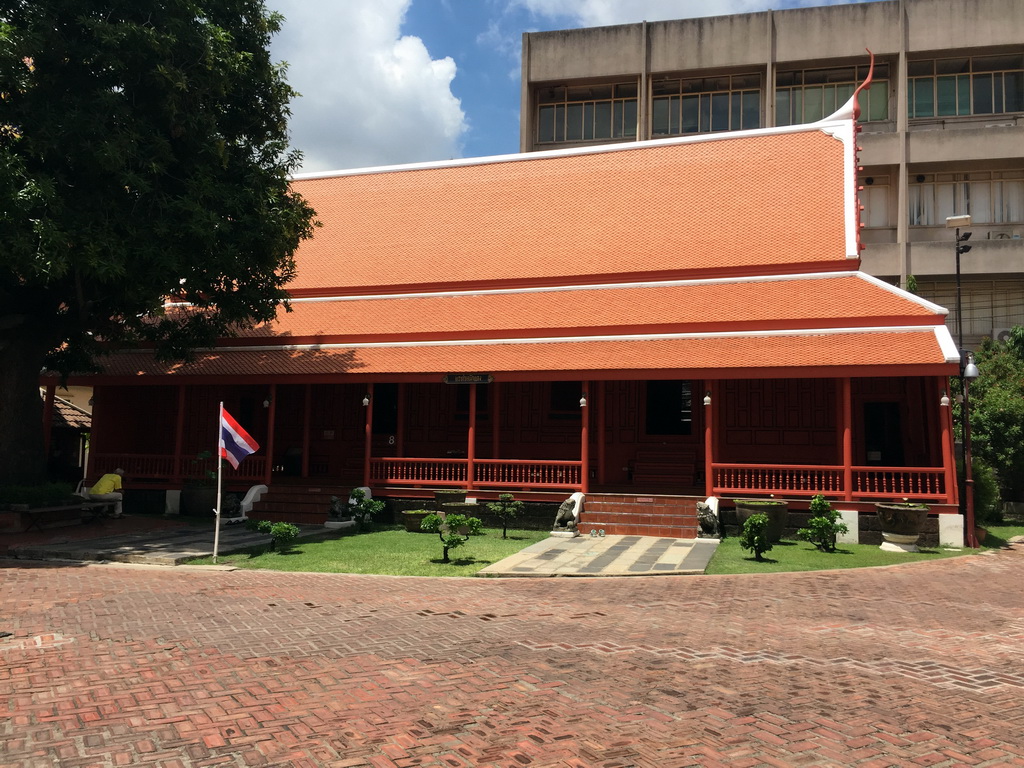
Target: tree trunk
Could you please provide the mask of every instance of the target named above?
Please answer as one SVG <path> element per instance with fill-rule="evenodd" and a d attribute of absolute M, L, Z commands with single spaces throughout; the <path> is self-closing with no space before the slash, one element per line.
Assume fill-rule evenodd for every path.
<path fill-rule="evenodd" d="M 47 352 L 31 334 L 25 333 L 0 338 L 0 485 L 31 485 L 45 481 L 47 477 L 47 458 L 44 451 L 43 408 L 39 387 L 40 372 Z"/>

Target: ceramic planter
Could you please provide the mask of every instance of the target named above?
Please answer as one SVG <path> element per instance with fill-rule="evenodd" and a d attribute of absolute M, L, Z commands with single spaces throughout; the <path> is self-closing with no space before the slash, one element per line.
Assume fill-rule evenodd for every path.
<path fill-rule="evenodd" d="M 407 532 L 426 532 L 421 529 L 421 524 L 424 518 L 431 514 L 437 514 L 429 510 L 413 510 L 411 511 L 403 511 L 401 514 L 403 523 Z"/>
<path fill-rule="evenodd" d="M 893 503 L 876 503 L 876 514 L 880 524 L 883 542 L 879 548 L 885 551 L 902 552 L 919 552 L 917 544 L 930 510 L 927 505 L 921 504 Z"/>
<path fill-rule="evenodd" d="M 762 513 L 767 515 L 768 519 L 767 535 L 770 542 L 776 543 L 781 540 L 788 518 L 788 502 L 782 500 L 766 499 L 736 499 L 734 503 L 739 524 L 741 528 L 753 514 Z"/>

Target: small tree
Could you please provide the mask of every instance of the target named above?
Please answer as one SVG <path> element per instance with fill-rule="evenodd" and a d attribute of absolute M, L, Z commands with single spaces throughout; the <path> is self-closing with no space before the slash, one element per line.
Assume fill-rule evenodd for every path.
<path fill-rule="evenodd" d="M 524 502 L 515 500 L 513 494 L 508 493 L 500 494 L 498 501 L 485 504 L 488 511 L 500 520 L 502 525 L 502 538 L 507 539 L 507 527 L 509 522 L 517 518 L 521 513 L 524 507 Z"/>
<path fill-rule="evenodd" d="M 365 527 L 371 524 L 377 516 L 383 512 L 386 506 L 382 500 L 367 499 L 365 492 L 361 488 L 357 488 L 352 491 L 348 505 L 349 514 L 354 518 L 359 527 Z"/>
<path fill-rule="evenodd" d="M 819 494 L 813 497 L 810 506 L 812 516 L 808 521 L 808 527 L 797 530 L 797 536 L 811 542 L 818 549 L 823 552 L 832 553 L 836 552 L 836 543 L 838 535 L 847 533 L 849 529 L 845 524 L 839 521 L 839 512 L 835 511 L 823 495 Z"/>
<path fill-rule="evenodd" d="M 768 516 L 764 513 L 755 513 L 748 518 L 744 524 L 739 541 L 741 546 L 744 550 L 753 551 L 755 561 L 763 561 L 762 554 L 771 550 L 772 545 L 767 532 L 769 521 Z"/>
<path fill-rule="evenodd" d="M 450 562 L 449 551 L 462 546 L 471 536 L 480 532 L 483 523 L 479 518 L 456 514 L 448 514 L 444 516 L 437 514 L 430 514 L 421 523 L 421 530 L 438 533 L 443 546 L 443 562 Z"/>

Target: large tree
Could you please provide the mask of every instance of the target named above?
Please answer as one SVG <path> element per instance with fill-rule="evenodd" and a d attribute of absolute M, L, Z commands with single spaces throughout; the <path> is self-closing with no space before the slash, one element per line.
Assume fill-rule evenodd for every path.
<path fill-rule="evenodd" d="M 282 20 L 259 0 L 0 0 L 0 482 L 33 482 L 45 474 L 39 377 L 42 368 L 62 374 L 94 369 L 104 352 L 126 344 L 151 343 L 164 357 L 182 357 L 235 327 L 271 319 L 286 298 L 285 285 L 294 275 L 293 251 L 310 232 L 313 210 L 289 189 L 288 176 L 300 159 L 288 150 L 287 121 L 292 90 L 268 55 L 268 43 Z M 168 296 L 183 296 L 194 308 L 172 315 L 163 311 Z"/>
<path fill-rule="evenodd" d="M 976 360 L 981 376 L 970 385 L 970 416 L 973 453 L 983 459 L 994 469 L 1007 500 L 1019 501 L 1024 497 L 1024 326 L 1014 326 L 1007 342 L 985 340 L 977 352 Z"/>

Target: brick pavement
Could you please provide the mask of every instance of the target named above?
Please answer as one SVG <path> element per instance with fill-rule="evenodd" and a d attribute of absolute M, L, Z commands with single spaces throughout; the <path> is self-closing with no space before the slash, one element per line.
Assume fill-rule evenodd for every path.
<path fill-rule="evenodd" d="M 437 579 L 3 562 L 0 627 L 15 634 L 0 641 L 0 764 L 7 766 L 224 766 L 445 767 L 682 768 L 686 766 L 1024 766 L 1024 544 L 1000 552 L 890 568 L 806 574 L 527 580 Z"/>

